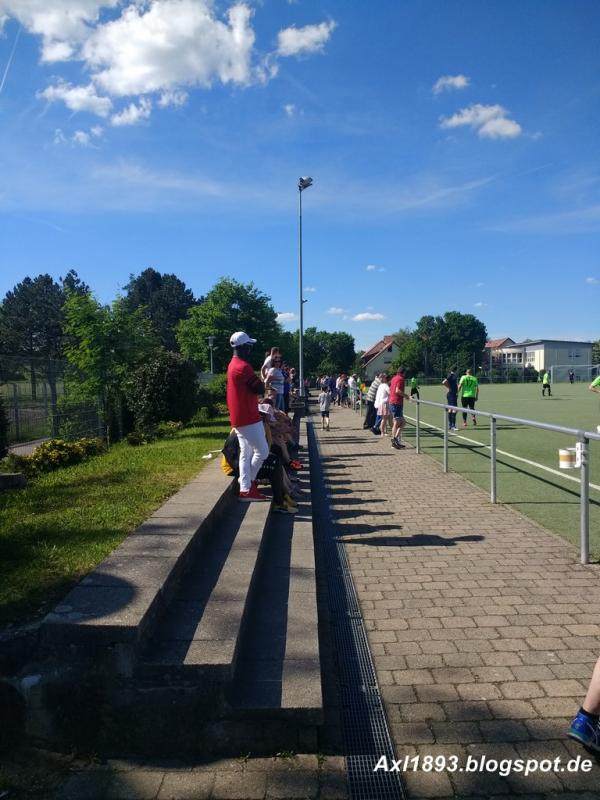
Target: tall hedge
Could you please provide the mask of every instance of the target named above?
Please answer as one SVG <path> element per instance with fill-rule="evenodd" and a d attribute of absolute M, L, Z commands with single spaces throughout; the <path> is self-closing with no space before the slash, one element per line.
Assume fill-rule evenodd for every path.
<path fill-rule="evenodd" d="M 4 458 L 8 452 L 8 427 L 9 423 L 2 398 L 0 396 L 0 458 Z"/>
<path fill-rule="evenodd" d="M 160 422 L 169 420 L 187 422 L 195 411 L 196 405 L 196 372 L 194 366 L 179 354 L 162 350 L 135 370 L 125 384 L 126 403 L 134 418 L 135 428 L 143 430 Z"/>

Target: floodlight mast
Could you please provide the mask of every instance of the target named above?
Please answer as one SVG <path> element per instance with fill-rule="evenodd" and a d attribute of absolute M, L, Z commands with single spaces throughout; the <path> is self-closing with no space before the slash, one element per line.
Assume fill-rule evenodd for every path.
<path fill-rule="evenodd" d="M 303 293 L 303 273 L 302 250 L 302 192 L 313 184 L 312 176 L 299 177 L 298 187 L 299 191 L 299 366 L 299 390 L 301 398 L 305 396 L 304 377 L 303 348 L 303 308 L 304 304 Z"/>

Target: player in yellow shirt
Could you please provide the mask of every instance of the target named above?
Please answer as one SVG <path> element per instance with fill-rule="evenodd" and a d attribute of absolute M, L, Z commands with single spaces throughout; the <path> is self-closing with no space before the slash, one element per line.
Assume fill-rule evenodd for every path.
<path fill-rule="evenodd" d="M 467 369 L 465 374 L 460 379 L 458 389 L 461 394 L 461 403 L 463 408 L 469 408 L 474 410 L 476 401 L 478 400 L 479 392 L 479 388 L 478 379 L 471 374 L 471 369 Z M 467 413 L 463 411 L 463 427 L 467 428 Z M 472 415 L 473 426 L 476 426 L 477 424 L 475 415 Z"/>

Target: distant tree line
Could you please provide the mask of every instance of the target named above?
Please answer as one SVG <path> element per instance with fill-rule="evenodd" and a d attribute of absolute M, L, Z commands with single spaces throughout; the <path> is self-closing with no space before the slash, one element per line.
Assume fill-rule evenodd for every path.
<path fill-rule="evenodd" d="M 462 370 L 468 368 L 477 369 L 482 365 L 484 347 L 487 339 L 486 326 L 473 315 L 448 310 L 443 316 L 425 315 L 419 319 L 414 330 L 402 329 L 393 335 L 399 347 L 399 352 L 392 365 L 394 369 L 401 365 L 405 365 L 410 375 L 420 375 L 426 377 L 439 376 L 454 366 Z"/>
<path fill-rule="evenodd" d="M 66 400 L 58 397 L 58 378 L 64 381 L 70 403 L 99 402 L 111 436 L 123 435 L 123 428 L 150 420 L 189 418 L 193 412 L 197 372 L 210 370 L 212 348 L 214 373 L 223 373 L 231 356 L 229 337 L 234 330 L 245 330 L 258 340 L 252 356 L 258 369 L 268 348 L 278 344 L 289 363 L 297 364 L 298 332 L 283 331 L 269 297 L 255 286 L 224 277 L 203 297 L 197 298 L 178 277 L 147 268 L 138 276 L 131 275 L 122 295 L 110 304 L 101 304 L 73 269 L 57 281 L 45 274 L 25 279 L 8 292 L 0 305 L 0 382 L 28 380 L 33 401 L 37 398 L 39 381 L 48 383 L 53 412 Z M 354 338 L 345 332 L 331 333 L 308 327 L 304 337 L 305 373 L 350 371 L 355 361 Z"/>

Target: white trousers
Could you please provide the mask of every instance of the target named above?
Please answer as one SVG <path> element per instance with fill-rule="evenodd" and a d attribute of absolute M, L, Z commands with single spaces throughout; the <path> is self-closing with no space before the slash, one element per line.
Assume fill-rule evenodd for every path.
<path fill-rule="evenodd" d="M 253 424 L 235 428 L 240 447 L 239 466 L 239 477 L 240 491 L 245 492 L 249 491 L 262 465 L 269 453 L 269 447 L 267 442 L 263 423 L 260 421 Z"/>

